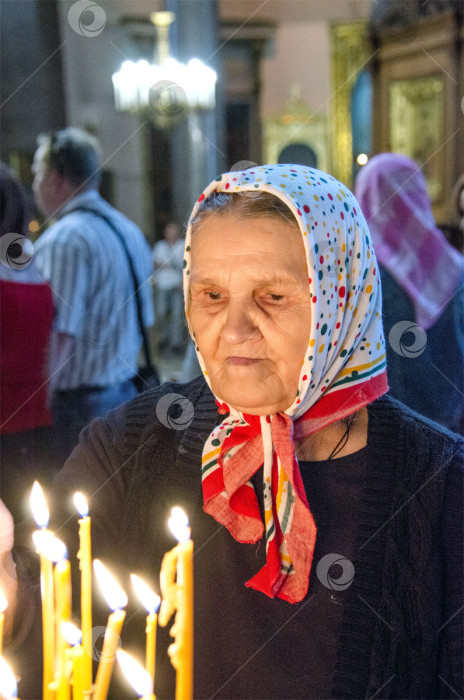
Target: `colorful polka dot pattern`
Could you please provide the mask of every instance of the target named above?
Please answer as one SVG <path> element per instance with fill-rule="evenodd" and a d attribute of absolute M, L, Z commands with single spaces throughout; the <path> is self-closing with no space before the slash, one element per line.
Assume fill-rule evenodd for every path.
<path fill-rule="evenodd" d="M 261 514 L 251 477 L 263 463 L 264 519 L 266 542 L 266 565 L 246 584 L 272 597 L 279 597 L 290 602 L 301 601 L 306 594 L 316 538 L 316 527 L 305 495 L 297 485 L 302 481 L 294 451 L 278 450 L 275 445 L 293 444 L 293 430 L 306 430 L 304 420 L 319 407 L 323 406 L 321 427 L 347 414 L 386 390 L 386 381 L 381 389 L 368 392 L 362 385 L 385 372 L 385 351 L 381 315 L 381 293 L 376 261 L 368 228 L 355 197 L 340 182 L 318 170 L 292 165 L 258 166 L 242 173 L 232 172 L 218 177 L 201 195 L 199 202 L 213 192 L 252 192 L 259 190 L 270 192 L 285 202 L 293 213 L 300 229 L 307 257 L 309 290 L 311 298 L 310 338 L 301 369 L 298 390 L 293 403 L 285 412 L 270 416 L 243 415 L 217 398 L 220 414 L 230 414 L 212 432 L 205 443 L 202 460 L 202 483 L 205 511 L 226 527 L 239 542 L 255 542 L 262 534 Z M 186 238 L 184 268 L 184 295 L 187 303 L 189 289 L 191 230 L 189 225 Z M 262 451 L 245 447 L 257 437 L 261 437 Z M 209 383 L 201 355 L 197 350 L 199 361 Z M 351 403 L 346 401 L 347 387 Z"/>
<path fill-rule="evenodd" d="M 213 192 L 250 192 L 261 190 L 275 195 L 285 202 L 294 214 L 302 235 L 308 262 L 308 281 L 312 304 L 310 340 L 302 367 L 297 395 L 286 413 L 294 419 L 299 417 L 318 401 L 320 397 L 352 385 L 360 384 L 385 371 L 385 343 L 381 318 L 381 290 L 377 264 L 368 227 L 355 197 L 349 190 L 333 177 L 316 169 L 295 165 L 283 164 L 255 167 L 248 171 L 227 173 L 218 177 L 205 189 L 192 212 L 193 217 L 200 202 Z M 190 268 L 191 229 L 189 225 L 186 238 L 184 268 L 184 293 L 187 300 Z M 202 358 L 198 352 L 200 364 L 208 381 Z"/>

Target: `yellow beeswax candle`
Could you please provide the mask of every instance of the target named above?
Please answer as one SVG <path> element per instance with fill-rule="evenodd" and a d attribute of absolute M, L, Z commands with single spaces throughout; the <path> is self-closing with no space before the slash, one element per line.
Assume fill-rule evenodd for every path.
<path fill-rule="evenodd" d="M 96 677 L 95 690 L 92 700 L 106 700 L 112 674 L 115 658 L 116 660 L 116 651 L 120 643 L 120 635 L 122 627 L 126 614 L 124 610 L 116 610 L 109 616 L 104 638 L 103 646 Z"/>
<path fill-rule="evenodd" d="M 191 700 L 193 696 L 193 543 L 190 537 L 190 529 L 188 525 L 188 520 L 182 509 L 176 507 L 172 509 L 171 517 L 168 522 L 171 529 L 180 543 L 163 557 L 160 575 L 160 582 L 163 599 L 160 612 L 159 621 L 162 626 L 166 625 L 174 610 L 176 614 L 175 622 L 170 631 L 175 640 L 168 650 L 172 665 L 176 670 L 176 700 Z"/>
<path fill-rule="evenodd" d="M 66 621 L 62 626 L 62 633 L 64 637 L 73 648 L 66 650 L 68 666 L 71 670 L 71 680 L 73 700 L 84 700 L 84 650 L 80 643 L 82 636 L 81 632 L 76 626 Z"/>
<path fill-rule="evenodd" d="M 44 644 L 44 653 L 48 646 L 48 639 L 52 638 L 50 643 L 56 651 L 57 640 L 55 640 L 55 625 L 58 615 L 66 614 L 67 609 L 69 617 L 71 606 L 71 591 L 69 562 L 65 558 L 67 554 L 66 546 L 48 530 L 44 529 L 33 533 L 33 540 L 37 550 L 40 554 L 45 573 L 45 579 L 42 597 L 44 620 L 43 628 Z M 58 685 L 58 676 L 52 672 L 52 680 L 45 685 L 44 677 L 44 698 L 54 698 Z M 63 566 L 57 567 L 56 576 L 53 567 L 53 562 L 64 562 Z M 59 613 L 56 609 L 53 591 L 59 602 Z M 55 662 L 60 663 L 60 655 Z M 59 592 L 55 590 L 59 583 Z"/>
<path fill-rule="evenodd" d="M 66 650 L 70 647 L 62 632 L 62 626 L 64 622 L 69 622 L 71 615 L 71 587 L 70 564 L 67 559 L 63 559 L 56 564 L 54 571 L 55 598 L 56 606 L 56 671 L 55 675 L 56 689 L 56 696 L 57 700 L 70 700 L 70 683 L 68 669 L 66 661 Z"/>
<path fill-rule="evenodd" d="M 40 555 L 40 584 L 42 607 L 43 649 L 43 700 L 49 700 L 53 699 L 53 693 L 50 689 L 50 684 L 53 680 L 54 672 L 55 637 L 54 598 L 53 577 L 53 562 L 44 555 L 38 543 L 43 542 L 45 537 L 54 535 L 47 528 L 49 520 L 49 512 L 44 495 L 39 483 L 35 481 L 33 485 L 30 498 L 31 509 L 36 523 L 42 529 L 33 535 L 36 548 Z"/>
<path fill-rule="evenodd" d="M 72 686 L 73 700 L 84 700 L 84 692 L 85 686 L 84 682 L 85 668 L 85 655 L 83 647 L 80 645 L 76 645 L 72 650 Z"/>
<path fill-rule="evenodd" d="M 155 672 L 156 644 L 157 614 L 155 613 L 150 613 L 146 619 L 146 662 L 145 667 L 152 679 L 152 690 L 154 690 Z"/>
<path fill-rule="evenodd" d="M 79 536 L 80 548 L 77 556 L 80 560 L 81 580 L 81 614 L 82 644 L 84 651 L 83 667 L 84 681 L 84 687 L 86 691 L 90 691 L 92 684 L 92 658 L 93 650 L 92 627 L 92 598 L 91 543 L 91 521 L 88 515 L 88 509 L 87 502 L 82 493 L 78 492 L 74 495 L 74 503 L 81 516 L 79 520 Z"/>
<path fill-rule="evenodd" d="M 139 598 L 149 614 L 146 619 L 146 661 L 145 665 L 146 671 L 150 674 L 152 681 L 151 690 L 154 691 L 155 671 L 156 643 L 157 619 L 157 612 L 160 602 L 160 597 L 150 589 L 150 588 L 144 581 L 134 574 L 131 574 L 131 580 L 135 590 Z"/>
<path fill-rule="evenodd" d="M 142 697 L 142 700 L 156 700 L 155 695 L 150 692 L 152 681 L 150 674 L 130 655 L 121 649 L 117 653 L 118 662 L 124 675 L 138 695 Z"/>
<path fill-rule="evenodd" d="M 53 582 L 53 562 L 41 554 L 40 557 L 40 582 L 42 605 L 43 648 L 43 694 L 44 700 L 51 700 L 54 694 L 50 689 L 50 685 L 53 681 L 54 673 L 55 639 L 54 587 Z"/>
<path fill-rule="evenodd" d="M 177 568 L 179 631 L 180 640 L 178 652 L 179 656 L 179 663 L 176 681 L 176 700 L 190 700 L 193 696 L 193 544 L 192 540 L 180 543 L 177 547 L 178 551 Z"/>
<path fill-rule="evenodd" d="M 93 700 L 106 700 L 114 664 L 116 657 L 116 651 L 120 643 L 120 635 L 126 612 L 122 609 L 127 605 L 127 596 L 114 578 L 105 568 L 99 560 L 94 560 L 94 568 L 98 582 L 109 606 L 114 610 L 109 616 L 104 638 L 102 653 L 100 659 L 96 677 Z"/>

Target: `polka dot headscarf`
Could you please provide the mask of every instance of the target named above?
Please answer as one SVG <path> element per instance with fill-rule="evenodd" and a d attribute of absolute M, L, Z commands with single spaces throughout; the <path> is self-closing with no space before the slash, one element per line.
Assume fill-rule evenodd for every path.
<path fill-rule="evenodd" d="M 221 412 L 230 414 L 213 432 L 205 445 L 203 456 L 203 488 L 206 510 L 227 527 L 237 540 L 255 542 L 266 529 L 267 564 L 247 584 L 268 594 L 294 602 L 302 599 L 306 593 L 315 539 L 315 526 L 307 502 L 293 450 L 293 438 L 307 435 L 358 410 L 386 391 L 385 347 L 381 317 L 381 291 L 377 264 L 368 228 L 355 196 L 336 179 L 318 170 L 297 165 L 282 164 L 256 167 L 242 172 L 230 172 L 217 177 L 203 192 L 192 212 L 193 220 L 201 202 L 214 192 L 229 193 L 265 191 L 278 197 L 290 208 L 300 229 L 307 257 L 309 290 L 311 299 L 310 339 L 301 369 L 298 389 L 292 404 L 285 412 L 267 417 L 243 415 L 217 397 Z M 264 464 L 265 528 L 262 523 L 257 503 L 253 513 L 249 509 L 251 483 L 249 479 L 256 469 L 256 460 Z M 184 267 L 184 290 L 187 318 L 190 268 L 191 228 L 189 224 L 186 237 Z M 197 347 L 198 361 L 209 384 L 206 368 Z M 251 459 L 249 446 L 253 440 L 260 446 Z M 288 443 L 292 446 L 290 458 L 283 446 Z"/>

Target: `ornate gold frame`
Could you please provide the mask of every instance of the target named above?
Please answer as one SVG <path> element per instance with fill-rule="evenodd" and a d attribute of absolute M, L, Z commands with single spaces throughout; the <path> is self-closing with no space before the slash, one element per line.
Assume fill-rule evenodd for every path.
<path fill-rule="evenodd" d="M 340 180 L 348 186 L 352 187 L 353 158 L 352 139 L 351 104 L 351 91 L 361 70 L 365 68 L 373 52 L 369 44 L 366 34 L 366 22 L 362 21 L 347 23 L 333 23 L 330 28 L 331 60 L 331 101 L 330 134 L 332 157 L 331 172 Z"/>
<path fill-rule="evenodd" d="M 389 84 L 390 100 L 390 135 L 391 151 L 406 155 L 420 164 L 426 178 L 429 194 L 433 202 L 438 201 L 442 195 L 443 181 L 443 159 L 438 157 L 438 153 L 443 142 L 443 75 L 439 75 L 420 78 L 397 80 L 393 81 Z"/>

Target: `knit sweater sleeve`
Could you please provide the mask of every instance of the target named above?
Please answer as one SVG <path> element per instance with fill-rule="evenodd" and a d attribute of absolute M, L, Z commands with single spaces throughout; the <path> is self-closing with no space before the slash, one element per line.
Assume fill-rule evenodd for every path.
<path fill-rule="evenodd" d="M 82 431 L 79 442 L 64 466 L 55 478 L 53 489 L 53 508 L 51 512 L 58 529 L 64 528 L 66 543 L 72 550 L 77 544 L 73 535 L 78 532 L 75 520 L 77 513 L 73 503 L 73 494 L 77 491 L 83 492 L 88 502 L 92 525 L 92 539 L 97 550 L 93 552 L 93 557 L 100 557 L 107 547 L 107 543 L 117 536 L 120 523 L 120 515 L 125 493 L 123 449 L 124 429 L 127 412 L 127 404 L 123 404 L 103 419 L 96 419 Z"/>
<path fill-rule="evenodd" d="M 382 546 L 384 553 L 379 601 L 372 606 L 378 616 L 373 639 L 367 695 L 386 698 L 429 698 L 435 700 L 462 696 L 462 665 L 463 645 L 462 622 L 462 493 L 462 439 L 412 411 L 386 395 L 370 407 L 371 447 L 371 465 L 375 472 L 387 478 L 388 489 L 378 489 L 375 496 L 375 514 L 381 506 L 388 491 L 388 514 L 370 543 Z M 363 557 L 369 554 L 369 566 L 373 556 L 362 547 Z M 371 577 L 365 582 L 373 584 L 375 580 Z"/>
<path fill-rule="evenodd" d="M 57 513 L 56 521 L 59 527 L 68 523 L 71 515 L 76 516 L 76 511 L 71 499 L 75 491 L 81 491 L 87 496 L 92 522 L 92 540 L 95 544 L 92 557 L 121 559 L 121 543 L 124 538 L 123 528 L 127 523 L 128 492 L 132 487 L 135 472 L 140 469 L 140 458 L 149 443 L 154 439 L 163 446 L 170 445 L 177 431 L 177 411 L 186 413 L 185 402 L 192 413 L 196 394 L 195 390 L 196 382 L 189 385 L 177 385 L 166 383 L 156 389 L 145 392 L 129 402 L 112 411 L 104 419 L 96 419 L 82 431 L 79 443 L 54 481 L 54 499 L 53 512 Z M 66 535 L 72 543 L 71 547 L 76 546 L 77 527 L 74 521 L 70 528 L 66 527 Z M 167 464 L 160 463 L 159 476 Z M 151 477 L 156 480 L 156 471 Z"/>
<path fill-rule="evenodd" d="M 464 601 L 463 581 L 464 563 L 464 442 L 457 448 L 448 470 L 445 491 L 443 509 L 442 544 L 444 577 L 443 586 L 443 618 L 440 630 L 440 658 L 439 663 L 437 697 L 441 698 L 464 697 L 464 676 L 463 671 L 464 649 L 464 615 L 463 611 Z"/>

